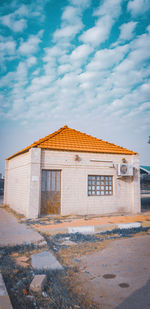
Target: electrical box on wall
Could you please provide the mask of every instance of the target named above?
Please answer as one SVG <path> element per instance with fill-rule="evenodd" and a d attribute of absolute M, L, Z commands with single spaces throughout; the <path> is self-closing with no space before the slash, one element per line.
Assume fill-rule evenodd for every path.
<path fill-rule="evenodd" d="M 118 176 L 133 176 L 133 166 L 129 164 L 127 164 L 121 163 L 123 164 L 118 164 Z"/>

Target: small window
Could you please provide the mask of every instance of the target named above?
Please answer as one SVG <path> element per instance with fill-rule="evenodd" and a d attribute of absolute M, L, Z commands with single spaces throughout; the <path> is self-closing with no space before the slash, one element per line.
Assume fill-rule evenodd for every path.
<path fill-rule="evenodd" d="M 113 193 L 113 182 L 112 180 L 113 176 L 97 176 L 89 175 L 88 178 L 88 195 L 91 196 L 97 196 L 112 195 Z M 92 179 L 92 184 L 91 182 Z"/>

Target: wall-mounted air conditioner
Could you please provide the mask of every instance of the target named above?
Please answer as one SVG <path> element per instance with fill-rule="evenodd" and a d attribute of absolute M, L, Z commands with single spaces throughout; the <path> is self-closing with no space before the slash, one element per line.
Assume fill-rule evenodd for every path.
<path fill-rule="evenodd" d="M 121 163 L 123 164 L 118 164 L 118 176 L 133 176 L 133 166 L 129 164 L 127 164 Z"/>

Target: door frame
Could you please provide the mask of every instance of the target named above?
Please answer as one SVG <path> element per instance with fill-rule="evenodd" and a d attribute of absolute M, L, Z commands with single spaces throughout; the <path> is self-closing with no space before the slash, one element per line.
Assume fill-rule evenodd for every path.
<path fill-rule="evenodd" d="M 41 188 L 40 193 L 41 191 L 40 202 L 41 200 L 40 205 L 40 209 L 39 216 L 55 215 L 61 215 L 61 178 L 62 170 L 60 169 L 55 169 L 57 168 L 52 169 L 46 168 L 42 168 L 41 171 Z M 60 198 L 59 213 L 57 214 L 49 213 L 45 214 L 41 214 L 42 206 L 42 173 L 43 171 L 58 172 L 60 172 L 59 188 L 60 189 L 59 193 L 60 191 Z"/>

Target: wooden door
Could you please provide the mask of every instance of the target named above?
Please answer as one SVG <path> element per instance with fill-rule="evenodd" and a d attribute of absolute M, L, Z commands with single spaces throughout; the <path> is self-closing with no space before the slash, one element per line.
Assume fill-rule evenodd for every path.
<path fill-rule="evenodd" d="M 60 206 L 61 190 L 60 186 L 61 182 L 61 174 L 60 170 L 42 170 L 42 185 L 41 192 L 41 215 L 54 214 L 60 214 Z"/>

